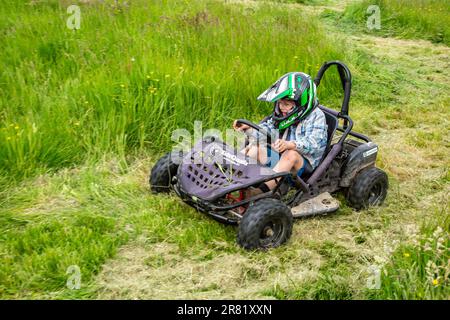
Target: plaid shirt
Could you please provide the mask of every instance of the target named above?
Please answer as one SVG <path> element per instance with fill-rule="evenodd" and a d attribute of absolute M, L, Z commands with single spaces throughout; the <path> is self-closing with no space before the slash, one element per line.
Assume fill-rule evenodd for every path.
<path fill-rule="evenodd" d="M 293 125 L 286 129 L 282 138 L 288 141 L 294 141 L 296 145 L 296 149 L 311 165 L 313 169 L 317 167 L 321 160 L 327 144 L 327 128 L 326 119 L 324 114 L 317 106 L 309 116 L 298 123 L 297 125 Z M 261 128 L 262 128 L 269 132 L 273 137 L 277 133 L 272 120 L 270 117 L 268 120 L 259 124 Z"/>

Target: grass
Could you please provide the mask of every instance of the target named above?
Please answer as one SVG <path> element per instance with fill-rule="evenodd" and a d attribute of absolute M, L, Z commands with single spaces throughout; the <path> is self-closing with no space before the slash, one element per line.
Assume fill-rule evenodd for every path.
<path fill-rule="evenodd" d="M 418 0 L 410 1 L 400 0 L 390 1 L 382 0 L 370 1 L 360 1 L 346 7 L 345 11 L 341 14 L 337 14 L 332 12 L 324 13 L 341 20 L 344 24 L 348 24 L 354 29 L 361 31 L 378 35 L 389 36 L 394 36 L 409 39 L 422 39 L 429 40 L 435 43 L 442 43 L 450 46 L 450 1 L 444 0 Z M 366 13 L 370 5 L 377 5 L 380 10 L 380 29 L 369 30 L 366 26 L 367 19 L 373 12 Z"/>
<path fill-rule="evenodd" d="M 70 265 L 83 265 L 81 277 L 84 281 L 89 281 L 92 275 L 99 271 L 99 266 L 115 252 L 115 248 L 127 239 L 121 230 L 116 230 L 112 219 L 90 212 L 71 212 L 75 217 L 60 216 L 56 219 L 34 219 L 15 221 L 16 224 L 30 224 L 30 227 L 18 226 L 13 230 L 2 230 L 2 242 L 6 242 L 3 246 L 2 269 L 0 276 L 2 285 L 0 289 L 2 297 L 36 297 L 37 294 L 45 292 L 48 297 L 57 297 L 61 288 L 65 287 L 67 280 L 67 271 Z M 7 226 L 11 227 L 13 223 L 9 222 Z"/>
<path fill-rule="evenodd" d="M 81 30 L 73 31 L 66 27 L 65 2 L 53 1 L 32 2 L 16 1 L 3 4 L 0 13 L 3 17 L 0 27 L 3 31 L 2 42 L 0 88 L 1 92 L 0 165 L 4 176 L 19 179 L 50 170 L 76 165 L 88 159 L 99 159 L 103 153 L 116 153 L 126 160 L 124 155 L 150 149 L 159 152 L 170 147 L 172 130 L 182 127 L 192 131 L 194 120 L 202 120 L 204 126 L 226 128 L 236 114 L 257 119 L 269 111 L 253 98 L 287 70 L 301 69 L 314 74 L 325 59 L 344 58 L 344 50 L 330 39 L 319 43 L 315 40 L 328 38 L 315 18 L 298 19 L 296 12 L 288 14 L 272 5 L 250 11 L 217 2 L 194 1 L 187 6 L 178 1 L 159 2 L 137 1 L 132 4 L 91 1 L 81 6 L 82 23 Z M 286 30 L 303 30 L 304 36 L 293 39 Z M 330 82 L 327 91 L 336 91 L 338 86 Z"/>
<path fill-rule="evenodd" d="M 356 30 L 341 29 L 323 17 L 291 8 L 304 8 L 301 4 L 194 2 L 187 4 L 173 0 L 156 2 L 88 1 L 80 3 L 82 15 L 81 30 L 73 31 L 65 27 L 67 1 L 21 1 L 1 3 L 0 10 L 1 73 L 0 82 L 0 297 L 4 299 L 72 299 L 198 298 L 357 299 L 448 299 L 448 233 L 449 153 L 448 128 L 450 79 L 445 72 L 450 52 L 447 46 L 421 41 L 381 38 Z M 357 131 L 368 134 L 381 147 L 377 165 L 389 174 L 390 188 L 385 206 L 356 213 L 346 206 L 344 196 L 338 195 L 342 205 L 337 214 L 297 221 L 288 245 L 266 252 L 246 252 L 235 244 L 236 230 L 207 218 L 173 197 L 149 194 L 147 184 L 148 169 L 171 145 L 171 132 L 177 127 L 192 131 L 194 120 L 203 120 L 203 128 L 228 128 L 234 118 L 261 119 L 271 108 L 254 98 L 286 70 L 300 70 L 314 74 L 325 59 L 344 59 L 353 73 L 353 89 L 350 111 Z M 340 92 L 336 76 L 328 74 L 319 88 L 320 102 L 336 108 Z M 67 287 L 70 266 L 81 268 L 81 288 L 73 291 Z M 380 290 L 367 289 L 371 265 L 381 269 Z M 335 2 L 308 2 L 308 8 Z M 302 30 L 302 36 L 294 37 L 287 30 Z"/>
<path fill-rule="evenodd" d="M 368 296 L 372 298 L 381 299 L 445 299 L 450 296 L 449 275 L 450 270 L 448 264 L 450 256 L 449 252 L 450 240 L 448 236 L 450 231 L 448 215 L 444 213 L 437 213 L 435 220 L 424 225 L 420 233 L 416 234 L 411 244 L 403 244 L 395 251 L 391 260 L 388 264 L 384 266 L 380 281 L 380 290 L 369 292 Z M 445 209 L 448 213 L 448 203 Z"/>
<path fill-rule="evenodd" d="M 272 2 L 289 3 L 294 3 L 306 5 L 323 5 L 328 4 L 332 1 L 328 0 L 278 0 Z"/>
<path fill-rule="evenodd" d="M 100 270 L 106 259 L 112 257 L 116 252 L 118 247 L 139 238 L 147 244 L 166 242 L 175 244 L 182 254 L 193 245 L 199 251 L 207 250 L 211 245 L 211 239 L 233 243 L 235 234 L 232 228 L 226 228 L 202 216 L 195 217 L 176 199 L 142 196 L 147 193 L 147 187 L 141 183 L 147 173 L 148 163 L 135 163 L 137 167 L 125 174 L 117 175 L 118 161 L 113 159 L 97 168 L 87 167 L 63 171 L 54 176 L 41 176 L 38 187 L 35 181 L 23 183 L 19 189 L 9 191 L 7 200 L 3 202 L 0 211 L 1 225 L 0 251 L 2 255 L 2 262 L 0 274 L 0 295 L 4 298 L 66 298 L 70 297 L 85 298 L 92 296 L 91 288 L 87 285 Z M 67 269 L 72 265 L 80 266 L 84 291 L 72 291 L 66 287 Z M 158 212 L 167 212 L 160 216 Z"/>

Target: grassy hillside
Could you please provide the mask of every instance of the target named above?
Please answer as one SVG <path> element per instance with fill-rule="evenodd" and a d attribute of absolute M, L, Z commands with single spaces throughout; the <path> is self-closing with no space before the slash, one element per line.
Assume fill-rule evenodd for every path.
<path fill-rule="evenodd" d="M 450 47 L 426 41 L 373 36 L 357 28 L 342 29 L 326 14 L 319 15 L 323 5 L 340 6 L 337 1 L 307 1 L 309 5 L 266 2 L 179 1 L 80 1 L 82 19 L 80 31 L 66 28 L 68 1 L 1 1 L 0 16 L 0 152 L 0 298 L 22 298 L 126 298 L 240 298 L 317 299 L 445 299 L 450 296 L 448 278 L 450 162 L 449 122 L 450 78 L 447 73 Z M 356 130 L 370 136 L 381 147 L 377 165 L 389 174 L 390 188 L 385 206 L 355 213 L 340 194 L 341 208 L 333 215 L 296 221 L 290 243 L 269 252 L 246 252 L 235 244 L 236 230 L 211 220 L 171 196 L 150 195 L 147 187 L 148 168 L 171 146 L 171 132 L 178 127 L 192 131 L 194 120 L 203 120 L 203 128 L 226 128 L 238 117 L 258 120 L 271 111 L 269 106 L 256 101 L 256 96 L 287 70 L 301 70 L 314 75 L 323 61 L 336 58 L 348 63 L 354 78 L 350 110 Z M 325 105 L 337 107 L 340 88 L 336 76 L 327 75 L 319 89 L 319 97 Z M 81 272 L 81 288 L 75 291 L 67 286 L 71 266 L 78 266 Z M 368 289 L 373 267 L 380 271 L 380 289 Z M 355 5 L 341 10 L 359 20 Z"/>

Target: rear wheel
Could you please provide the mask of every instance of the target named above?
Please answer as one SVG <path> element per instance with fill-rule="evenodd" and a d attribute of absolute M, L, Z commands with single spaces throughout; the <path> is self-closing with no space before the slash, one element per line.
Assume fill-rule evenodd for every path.
<path fill-rule="evenodd" d="M 358 210 L 367 208 L 370 206 L 377 206 L 382 204 L 386 198 L 388 186 L 388 178 L 385 172 L 375 167 L 371 167 L 363 170 L 356 175 L 348 191 L 347 198 L 351 206 Z"/>
<path fill-rule="evenodd" d="M 293 223 L 293 218 L 290 209 L 283 203 L 275 199 L 267 198 L 255 202 L 249 206 L 240 222 L 237 241 L 239 245 L 246 249 L 265 249 L 277 247 L 286 242 L 290 237 L 292 233 Z"/>
<path fill-rule="evenodd" d="M 174 163 L 171 159 L 171 153 L 169 152 L 162 157 L 156 162 L 151 171 L 149 179 L 150 189 L 151 187 L 152 192 L 158 193 L 165 192 L 169 192 L 170 190 L 172 179 L 177 173 L 178 165 Z"/>

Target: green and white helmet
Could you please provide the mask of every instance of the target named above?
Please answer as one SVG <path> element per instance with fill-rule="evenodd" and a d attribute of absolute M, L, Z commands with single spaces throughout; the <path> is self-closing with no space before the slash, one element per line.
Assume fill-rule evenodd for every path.
<path fill-rule="evenodd" d="M 273 85 L 258 96 L 258 100 L 274 103 L 274 110 L 271 117 L 274 122 L 276 127 L 281 130 L 287 128 L 292 125 L 297 123 L 308 116 L 319 104 L 316 94 L 316 85 L 309 75 L 301 72 L 291 72 L 284 75 L 276 81 Z M 278 106 L 278 101 L 282 99 L 287 99 L 295 101 L 295 108 L 285 116 L 283 116 Z"/>

